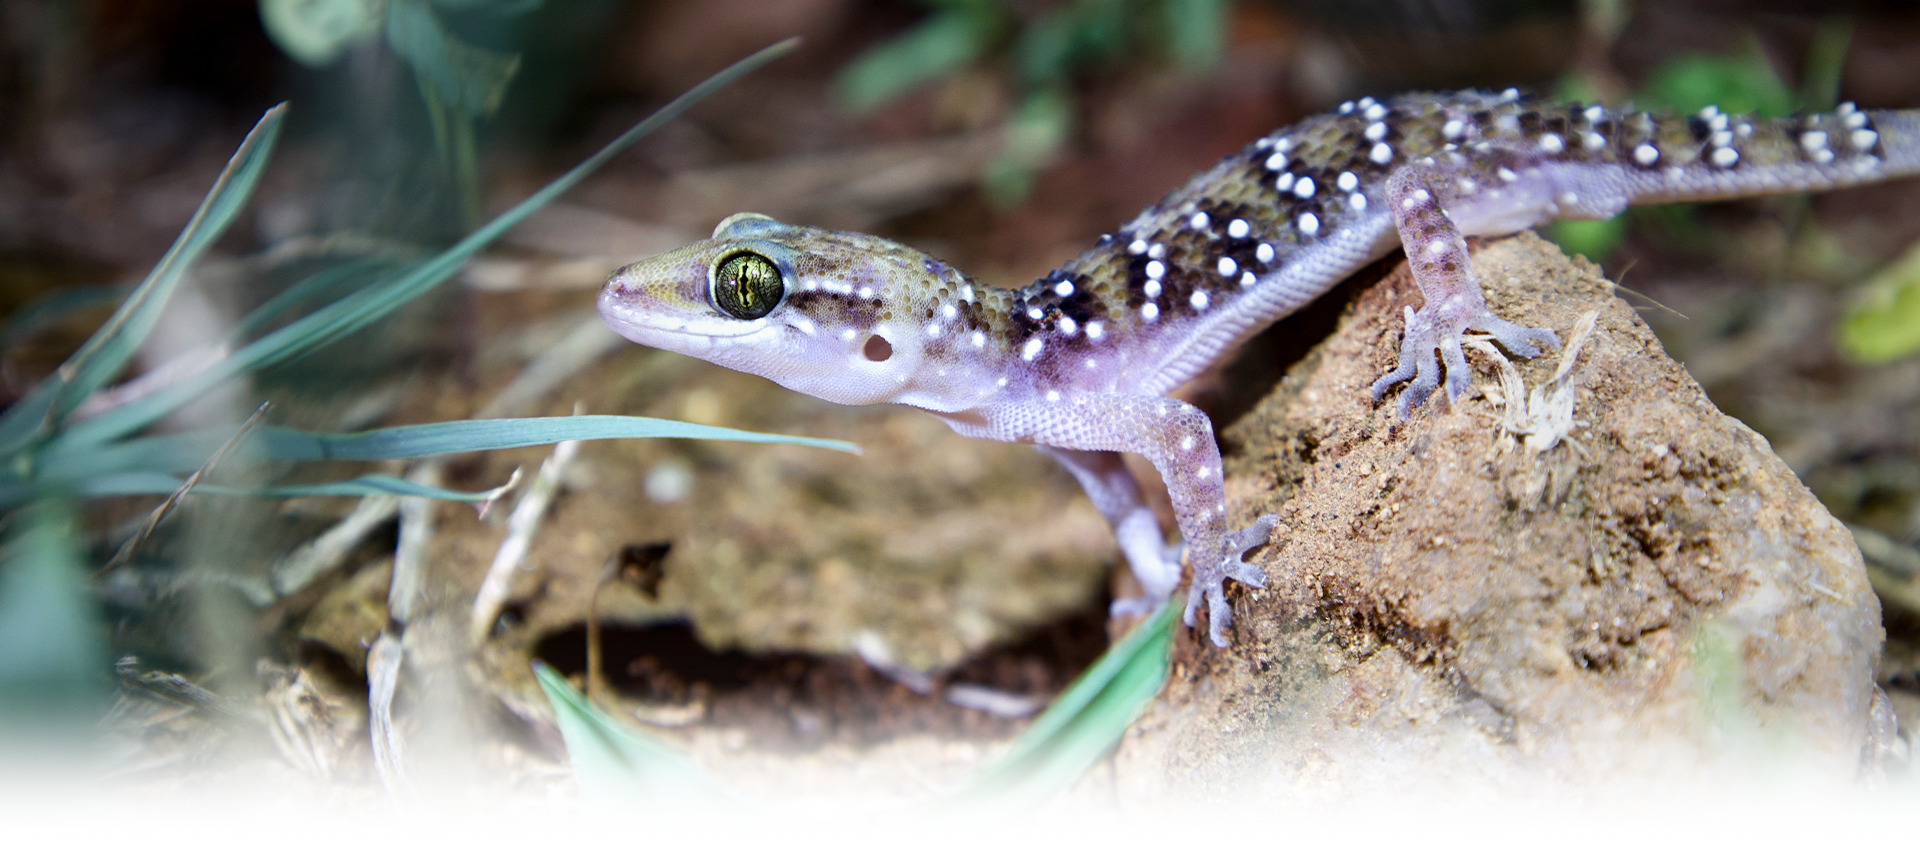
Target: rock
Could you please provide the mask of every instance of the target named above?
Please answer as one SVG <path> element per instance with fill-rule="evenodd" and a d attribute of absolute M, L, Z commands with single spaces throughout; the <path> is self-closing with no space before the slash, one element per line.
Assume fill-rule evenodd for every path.
<path fill-rule="evenodd" d="M 1232 648 L 1216 651 L 1190 630 L 1177 639 L 1173 678 L 1121 745 L 1113 775 L 1120 794 L 1341 796 L 1415 783 L 1494 788 L 1688 775 L 1787 758 L 1801 772 L 1855 778 L 1873 738 L 1874 667 L 1885 632 L 1854 541 L 1753 430 L 1719 412 L 1592 265 L 1526 233 L 1482 244 L 1473 261 L 1497 312 L 1511 321 L 1556 329 L 1564 342 L 1584 313 L 1598 315 L 1569 375 L 1572 430 L 1542 452 L 1511 431 L 1520 397 L 1503 392 L 1491 357 L 1469 350 L 1479 394 L 1450 409 L 1438 398 L 1396 428 L 1391 400 L 1374 405 L 1366 388 L 1396 356 L 1403 306 L 1421 301 L 1404 265 L 1357 297 L 1335 333 L 1293 368 L 1275 392 L 1222 432 L 1237 521 L 1279 513 L 1275 542 L 1248 557 L 1269 573 L 1266 590 L 1236 592 Z M 1563 354 L 1516 363 L 1528 386 L 1551 378 Z M 1551 390 L 1526 407 L 1552 404 Z"/>

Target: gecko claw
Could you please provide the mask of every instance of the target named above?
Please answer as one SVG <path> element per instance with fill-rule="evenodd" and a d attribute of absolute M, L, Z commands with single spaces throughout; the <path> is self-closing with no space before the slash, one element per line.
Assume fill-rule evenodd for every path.
<path fill-rule="evenodd" d="M 1269 514 L 1260 517 L 1252 525 L 1228 535 L 1220 561 L 1217 565 L 1203 568 L 1197 565 L 1194 581 L 1191 587 L 1183 616 L 1184 623 L 1189 627 L 1194 627 L 1196 612 L 1203 596 L 1207 600 L 1209 617 L 1208 623 L 1209 638 L 1216 647 L 1224 648 L 1229 644 L 1224 633 L 1231 623 L 1232 613 L 1224 593 L 1224 583 L 1229 578 L 1256 588 L 1266 586 L 1266 574 L 1259 567 L 1243 562 L 1242 557 L 1245 553 L 1268 542 L 1273 528 L 1277 523 L 1277 515 Z"/>
<path fill-rule="evenodd" d="M 1380 401 L 1391 387 L 1402 382 L 1408 382 L 1396 405 L 1397 419 L 1404 420 L 1436 390 L 1442 387 L 1442 372 L 1445 374 L 1444 391 L 1450 404 L 1458 404 L 1471 389 L 1471 371 L 1466 362 L 1461 343 L 1461 333 L 1470 328 L 1486 332 L 1511 353 L 1522 358 L 1532 358 L 1560 346 L 1557 335 L 1550 330 L 1520 326 L 1493 315 L 1482 306 L 1479 312 L 1461 326 L 1443 325 L 1424 310 L 1416 312 L 1410 307 L 1404 308 L 1405 331 L 1396 369 L 1372 383 L 1370 391 L 1375 402 Z"/>

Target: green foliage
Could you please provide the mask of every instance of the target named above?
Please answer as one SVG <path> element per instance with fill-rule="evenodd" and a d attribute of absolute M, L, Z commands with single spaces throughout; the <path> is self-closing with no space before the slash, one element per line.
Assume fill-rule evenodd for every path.
<path fill-rule="evenodd" d="M 1141 60 L 1162 58 L 1194 72 L 1216 67 L 1224 51 L 1228 0 L 1078 0 L 1034 12 L 1010 0 L 921 0 L 934 11 L 915 26 L 856 57 L 839 75 L 835 90 L 843 106 L 856 113 L 874 109 L 921 85 L 953 76 L 969 66 L 993 60 L 1010 63 L 1016 105 L 1007 122 L 1008 144 L 984 177 L 989 198 L 1005 205 L 1018 201 L 1030 190 L 1033 174 L 1056 154 L 1072 131 L 1074 110 L 1071 93 L 1075 83 L 1093 72 Z"/>
<path fill-rule="evenodd" d="M 476 226 L 480 217 L 477 129 L 481 120 L 495 114 L 520 66 L 520 55 L 487 49 L 458 38 L 447 29 L 436 7 L 459 13 L 501 18 L 518 17 L 538 7 L 540 0 L 259 0 L 261 17 L 270 37 L 290 56 L 312 68 L 328 66 L 353 45 L 367 42 L 384 32 L 386 45 L 412 70 L 426 108 L 441 162 L 460 190 L 465 228 Z"/>
<path fill-rule="evenodd" d="M 763 810 L 713 785 L 679 752 L 617 722 L 592 705 L 547 664 L 533 664 L 566 741 L 566 756 L 574 768 L 574 784 L 580 785 L 580 800 L 588 830 L 787 830 L 787 826 Z"/>
<path fill-rule="evenodd" d="M 1013 808 L 1035 806 L 1064 791 L 1119 742 L 1131 721 L 1162 687 L 1167 675 L 1170 645 L 1181 605 L 1178 600 L 1164 604 L 1077 678 L 1003 753 L 948 802 L 961 810 L 981 801 Z"/>
<path fill-rule="evenodd" d="M 50 496 L 15 514 L 5 550 L 0 552 L 0 644 L 0 721 L 0 830 L 46 830 L 63 826 L 94 776 L 94 732 L 106 699 L 106 637 L 86 588 L 71 503 Z"/>
<path fill-rule="evenodd" d="M 1870 364 L 1884 363 L 1920 353 L 1920 246 L 1915 246 L 1867 281 L 1847 310 L 1839 326 L 1838 339 L 1843 351 L 1857 361 Z"/>

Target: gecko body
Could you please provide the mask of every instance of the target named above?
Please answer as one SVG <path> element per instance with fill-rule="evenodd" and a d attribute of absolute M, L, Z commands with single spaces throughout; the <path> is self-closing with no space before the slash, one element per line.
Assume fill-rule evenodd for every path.
<path fill-rule="evenodd" d="M 1264 586 L 1264 573 L 1241 556 L 1266 541 L 1277 518 L 1269 514 L 1236 531 L 1228 522 L 1220 455 L 1206 414 L 1166 395 L 1249 337 L 1396 247 L 1404 247 L 1425 304 L 1409 310 L 1398 365 L 1371 387 L 1375 401 L 1404 382 L 1397 409 L 1402 418 L 1440 387 L 1456 402 L 1470 385 L 1460 337 L 1469 328 L 1490 333 L 1508 352 L 1528 358 L 1559 345 L 1553 331 L 1511 324 L 1491 313 L 1468 264 L 1465 236 L 1512 233 L 1554 219 L 1610 218 L 1631 204 L 1695 201 L 1831 189 L 1920 171 L 1920 112 L 1855 110 L 1770 120 L 1721 114 L 1662 115 L 1527 98 L 1510 90 L 1365 98 L 1261 138 L 1196 177 L 1065 265 L 1018 291 L 985 286 L 918 250 L 871 236 L 790 225 L 751 213 L 720 222 L 710 239 L 624 267 L 607 282 L 598 303 L 606 323 L 628 339 L 763 376 L 795 390 L 843 404 L 899 403 L 933 412 L 964 436 L 1035 444 L 1069 469 L 1107 520 L 1146 596 L 1114 605 L 1116 613 L 1151 608 L 1171 594 L 1180 579 L 1180 546 L 1170 545 L 1119 454 L 1140 454 L 1162 474 L 1194 572 L 1184 616 L 1189 626 L 1205 602 L 1211 641 L 1224 647 L 1230 618 L 1224 581 Z"/>

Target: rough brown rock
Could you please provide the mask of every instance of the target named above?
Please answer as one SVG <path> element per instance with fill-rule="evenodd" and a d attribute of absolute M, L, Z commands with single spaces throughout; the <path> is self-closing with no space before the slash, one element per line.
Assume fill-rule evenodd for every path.
<path fill-rule="evenodd" d="M 1276 391 L 1223 433 L 1238 519 L 1278 512 L 1276 542 L 1250 556 L 1269 572 L 1269 588 L 1237 593 L 1233 647 L 1215 651 L 1189 632 L 1177 641 L 1174 678 L 1124 742 L 1113 771 L 1123 794 L 1206 793 L 1244 788 L 1298 796 L 1358 794 L 1386 784 L 1576 784 L 1740 766 L 1784 750 L 1801 770 L 1853 777 L 1870 737 L 1874 663 L 1883 639 L 1880 610 L 1850 536 L 1752 430 L 1719 412 L 1591 265 L 1527 234 L 1483 244 L 1473 260 L 1495 309 L 1511 321 L 1554 328 L 1564 339 L 1586 311 L 1599 318 L 1572 371 L 1574 429 L 1566 439 L 1540 453 L 1501 425 L 1506 408 L 1490 358 L 1468 350 L 1484 393 L 1450 409 L 1438 401 L 1396 428 L 1391 401 L 1373 405 L 1366 387 L 1396 355 L 1402 306 L 1421 301 L 1404 266 L 1357 298 L 1335 333 L 1292 370 Z M 1556 354 L 1518 366 L 1529 387 L 1550 379 L 1562 358 Z"/>

